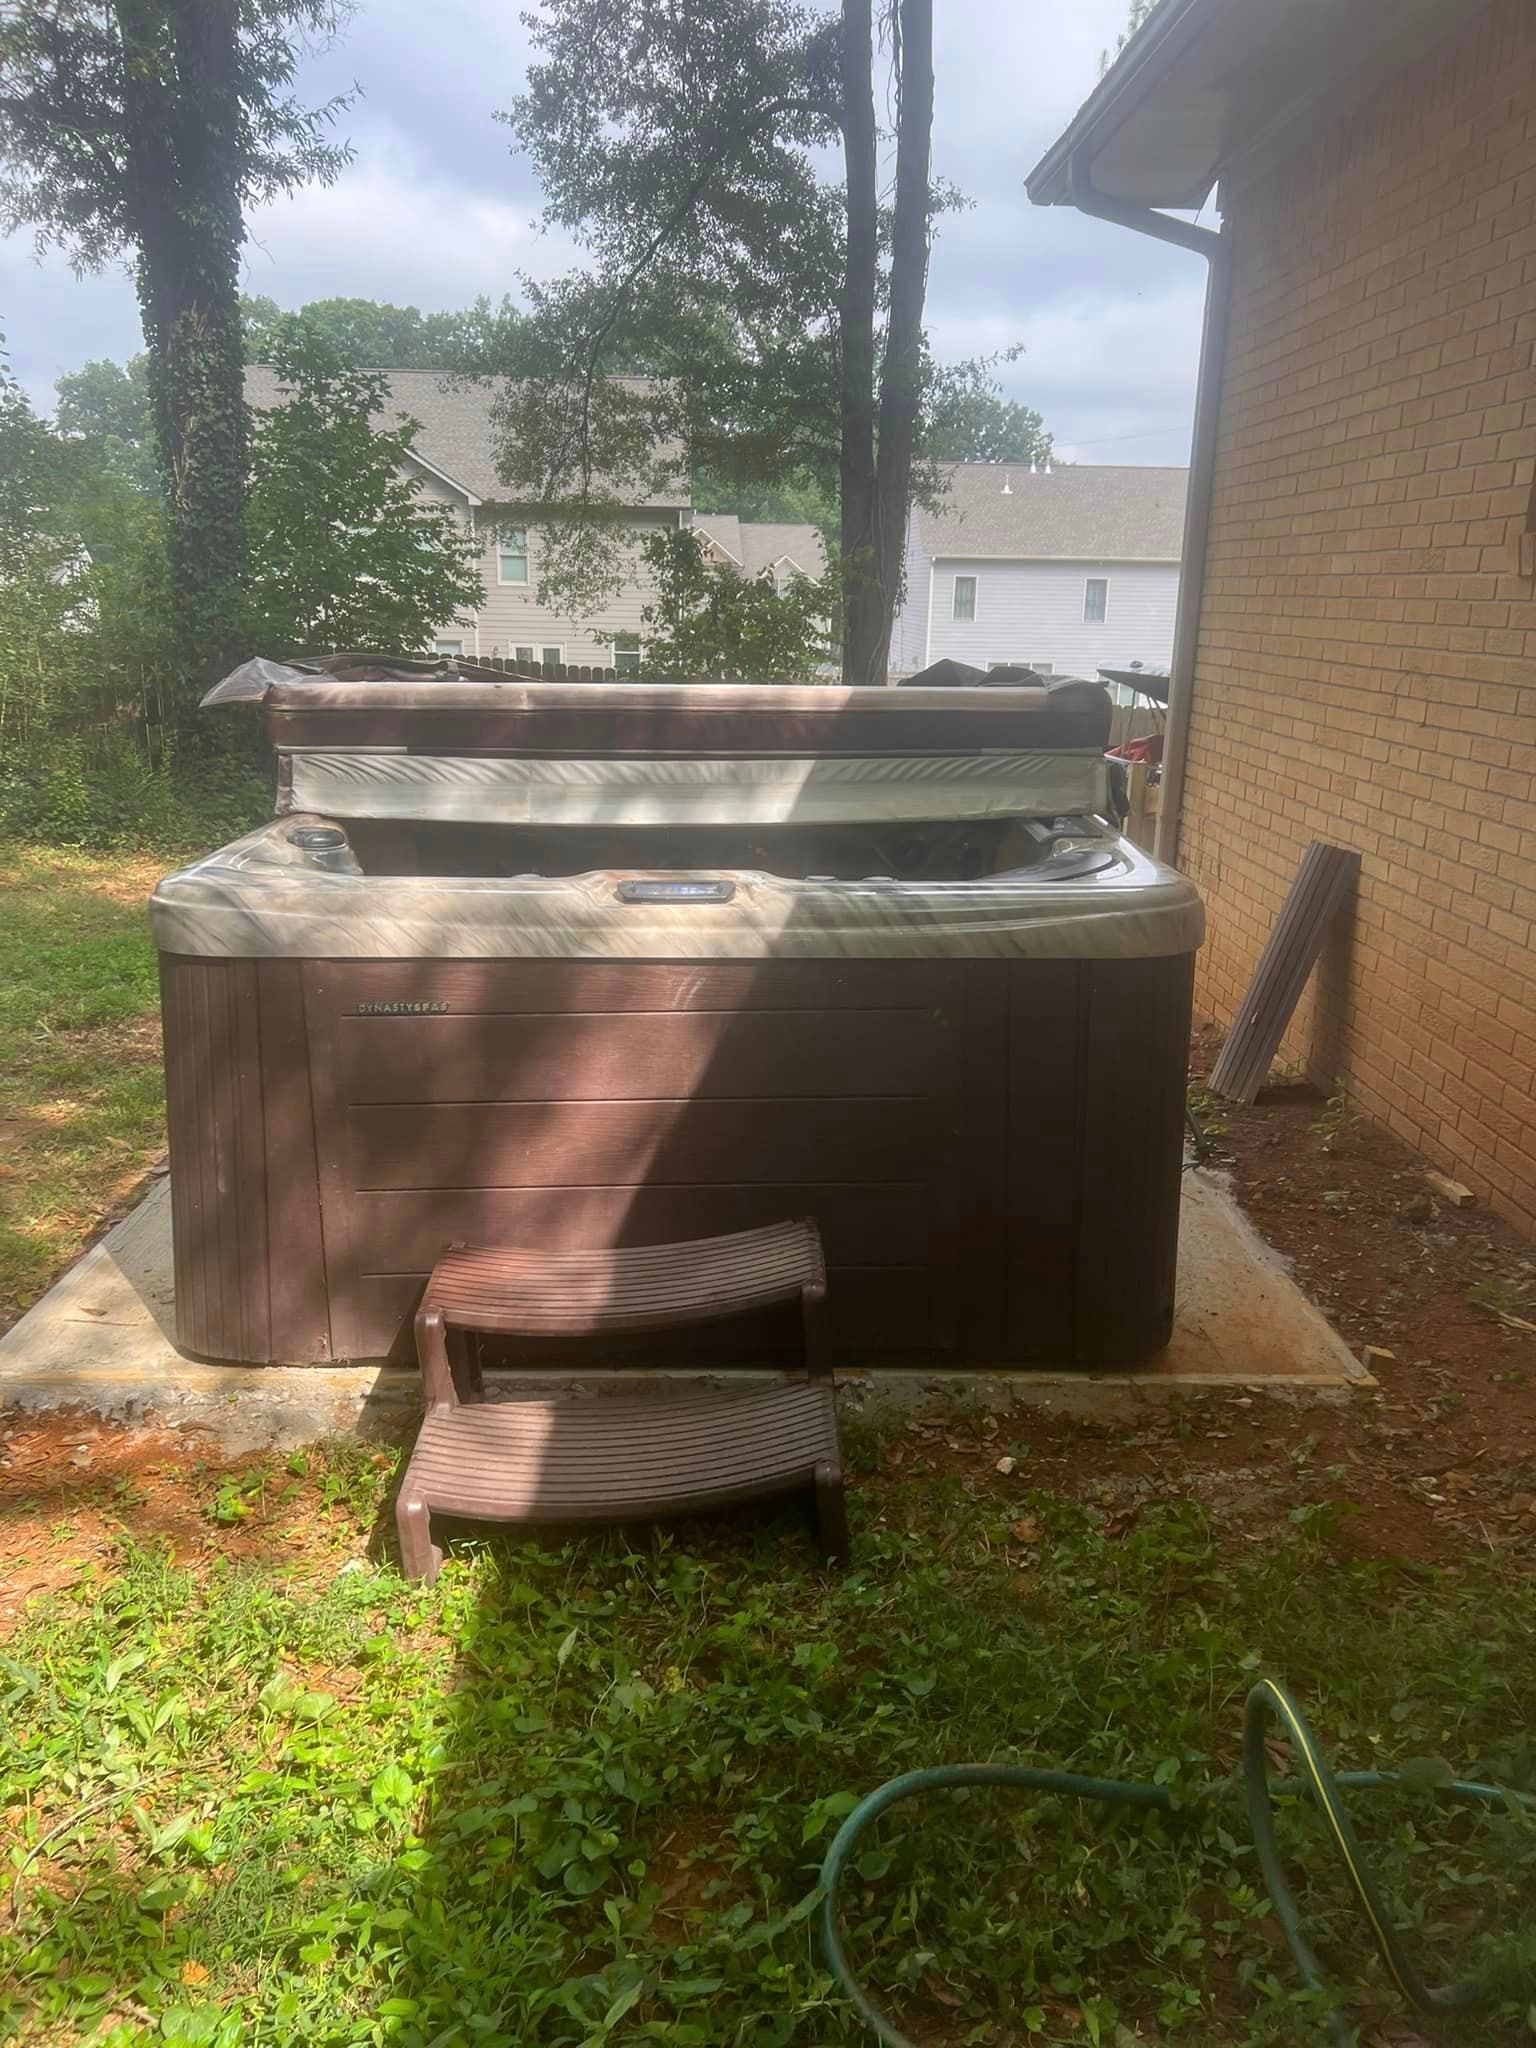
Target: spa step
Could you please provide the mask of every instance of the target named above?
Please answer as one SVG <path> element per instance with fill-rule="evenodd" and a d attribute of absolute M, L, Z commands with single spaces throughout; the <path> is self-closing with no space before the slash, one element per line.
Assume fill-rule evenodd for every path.
<path fill-rule="evenodd" d="M 815 1224 L 797 1221 L 706 1239 L 596 1251 L 557 1253 L 529 1249 L 450 1246 L 432 1273 L 422 1300 L 422 1312 L 437 1308 L 449 1324 L 485 1332 L 537 1335 L 616 1333 L 675 1326 L 753 1313 L 765 1307 L 824 1293 L 825 1272 Z"/>
<path fill-rule="evenodd" d="M 585 1253 L 549 1254 L 528 1249 L 451 1246 L 428 1280 L 415 1325 L 427 1412 L 397 1500 L 397 1523 L 406 1574 L 433 1580 L 443 1559 L 431 1527 L 434 1514 L 507 1523 L 606 1523 L 655 1518 L 801 1491 L 812 1501 L 823 1554 L 845 1557 L 847 1536 L 835 1394 L 819 1337 L 825 1272 L 818 1235 L 812 1223 L 790 1223 L 713 1239 Z M 481 1333 L 588 1336 L 719 1320 L 798 1302 L 806 1379 L 734 1390 L 656 1391 L 548 1401 L 483 1402 L 476 1338 Z"/>

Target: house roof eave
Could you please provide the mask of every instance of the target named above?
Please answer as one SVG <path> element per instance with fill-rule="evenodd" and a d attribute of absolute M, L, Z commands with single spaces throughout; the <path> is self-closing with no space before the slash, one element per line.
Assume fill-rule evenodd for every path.
<path fill-rule="evenodd" d="M 931 565 L 949 562 L 1004 562 L 1058 566 L 1079 566 L 1091 569 L 1133 566 L 1154 566 L 1179 567 L 1181 559 L 1179 555 L 1130 555 L 1046 554 L 1038 552 L 967 550 L 958 549 L 926 550 Z"/>
<path fill-rule="evenodd" d="M 1357 0 L 1346 10 L 1334 0 L 1163 0 L 1128 43 L 1083 106 L 1026 179 L 1027 194 L 1035 205 L 1073 204 L 1075 161 L 1086 167 L 1094 190 L 1103 197 L 1144 207 L 1186 210 L 1200 208 L 1231 167 L 1271 146 L 1324 98 L 1341 106 L 1358 99 L 1388 70 L 1410 61 L 1454 29 L 1487 0 Z"/>
<path fill-rule="evenodd" d="M 409 460 L 461 496 L 471 508 L 481 507 L 486 501 L 461 481 L 426 458 L 416 448 L 407 451 Z"/>

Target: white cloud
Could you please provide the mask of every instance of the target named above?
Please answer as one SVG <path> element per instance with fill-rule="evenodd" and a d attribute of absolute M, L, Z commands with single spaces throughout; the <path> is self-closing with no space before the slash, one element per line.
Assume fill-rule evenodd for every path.
<path fill-rule="evenodd" d="M 389 127 L 373 131 L 353 165 L 331 187 L 310 189 L 259 208 L 251 216 L 245 258 L 245 290 L 268 293 L 286 306 L 335 295 L 369 297 L 436 310 L 461 306 L 483 293 L 496 297 L 514 289 L 518 270 L 548 277 L 570 266 L 570 244 L 540 231 L 528 203 L 467 187 L 440 175 L 414 142 Z"/>

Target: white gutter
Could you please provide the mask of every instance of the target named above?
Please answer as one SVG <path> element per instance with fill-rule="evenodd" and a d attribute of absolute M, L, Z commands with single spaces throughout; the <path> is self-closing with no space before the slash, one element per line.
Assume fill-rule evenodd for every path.
<path fill-rule="evenodd" d="M 1174 642 L 1170 665 L 1169 717 L 1164 743 L 1161 801 L 1154 847 L 1156 858 L 1176 866 L 1215 467 L 1219 410 L 1229 317 L 1231 245 L 1226 235 L 1100 193 L 1094 185 L 1085 152 L 1078 151 L 1071 164 L 1073 202 L 1079 210 L 1204 255 L 1209 265 L 1193 429 Z"/>

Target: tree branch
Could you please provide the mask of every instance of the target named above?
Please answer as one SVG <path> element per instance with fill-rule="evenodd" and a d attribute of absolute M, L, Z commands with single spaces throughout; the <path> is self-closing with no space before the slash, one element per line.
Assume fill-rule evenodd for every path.
<path fill-rule="evenodd" d="M 785 98 L 767 102 L 741 130 L 725 141 L 705 161 L 650 240 L 615 283 L 611 305 L 586 342 L 579 430 L 581 453 L 581 504 L 588 502 L 591 485 L 591 403 L 597 376 L 598 354 L 639 281 L 692 212 L 713 177 L 752 142 L 767 123 L 793 112 L 820 114 L 835 124 L 840 122 L 839 110 L 813 99 Z M 572 437 L 568 437 L 558 457 L 553 458 L 546 482 L 546 494 L 553 493 L 556 461 L 563 464 L 569 455 Z"/>

